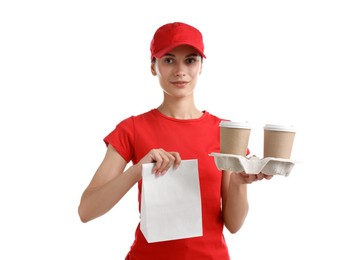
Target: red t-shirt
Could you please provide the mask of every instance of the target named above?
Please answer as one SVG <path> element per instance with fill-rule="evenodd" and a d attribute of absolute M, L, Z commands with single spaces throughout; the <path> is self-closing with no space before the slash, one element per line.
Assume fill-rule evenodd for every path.
<path fill-rule="evenodd" d="M 193 159 L 198 159 L 198 166 L 201 196 L 203 231 L 203 236 L 191 238 L 151 243 L 147 242 L 138 225 L 135 234 L 135 240 L 126 259 L 135 260 L 147 259 L 160 260 L 203 260 L 207 259 L 226 260 L 230 259 L 223 232 L 223 223 L 221 209 L 221 171 L 218 170 L 210 153 L 220 151 L 219 139 L 219 124 L 221 119 L 206 112 L 198 119 L 184 120 L 167 117 L 154 108 L 146 113 L 128 118 L 119 123 L 116 127 L 104 140 L 106 144 L 111 144 L 127 162 L 131 161 L 135 164 L 153 148 L 162 148 L 167 151 L 178 151 L 182 160 Z M 141 180 L 138 184 L 138 199 L 140 210 L 141 188 Z"/>

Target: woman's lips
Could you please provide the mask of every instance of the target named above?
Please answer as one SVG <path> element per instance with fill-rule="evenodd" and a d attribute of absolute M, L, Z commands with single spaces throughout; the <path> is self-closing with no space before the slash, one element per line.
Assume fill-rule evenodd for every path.
<path fill-rule="evenodd" d="M 181 88 L 185 87 L 188 83 L 187 81 L 173 81 L 172 84 L 177 87 L 180 88 Z"/>

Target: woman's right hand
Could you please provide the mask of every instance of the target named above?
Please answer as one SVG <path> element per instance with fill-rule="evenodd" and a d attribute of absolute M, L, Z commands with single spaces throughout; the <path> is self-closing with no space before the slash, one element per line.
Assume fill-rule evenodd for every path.
<path fill-rule="evenodd" d="M 168 152 L 161 148 L 159 149 L 153 149 L 148 152 L 138 163 L 138 164 L 151 163 L 155 163 L 155 166 L 154 166 L 152 171 L 157 175 L 164 175 L 172 165 L 175 170 L 181 163 L 181 158 L 178 152 Z"/>

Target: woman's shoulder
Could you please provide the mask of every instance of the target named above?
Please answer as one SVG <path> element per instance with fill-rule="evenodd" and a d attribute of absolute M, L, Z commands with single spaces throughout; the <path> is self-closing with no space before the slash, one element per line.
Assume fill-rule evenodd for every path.
<path fill-rule="evenodd" d="M 131 115 L 127 117 L 122 119 L 118 124 L 126 124 L 131 123 L 135 121 L 142 120 L 146 120 L 144 119 L 153 117 L 154 111 L 156 109 L 154 109 L 149 110 L 149 111 L 134 115 Z"/>
<path fill-rule="evenodd" d="M 222 121 L 228 121 L 228 119 L 223 118 L 205 110 L 203 111 L 205 115 L 205 116 L 211 120 L 215 121 L 219 123 Z"/>

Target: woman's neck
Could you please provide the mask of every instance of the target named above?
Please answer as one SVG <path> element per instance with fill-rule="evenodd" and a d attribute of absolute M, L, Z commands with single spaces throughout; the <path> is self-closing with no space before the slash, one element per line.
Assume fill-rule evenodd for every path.
<path fill-rule="evenodd" d="M 158 111 L 167 116 L 170 117 L 178 119 L 195 119 L 200 117 L 204 114 L 203 113 L 197 109 L 194 103 L 195 102 L 182 101 L 184 100 L 178 101 L 169 102 L 165 99 L 162 104 L 157 108 Z"/>

